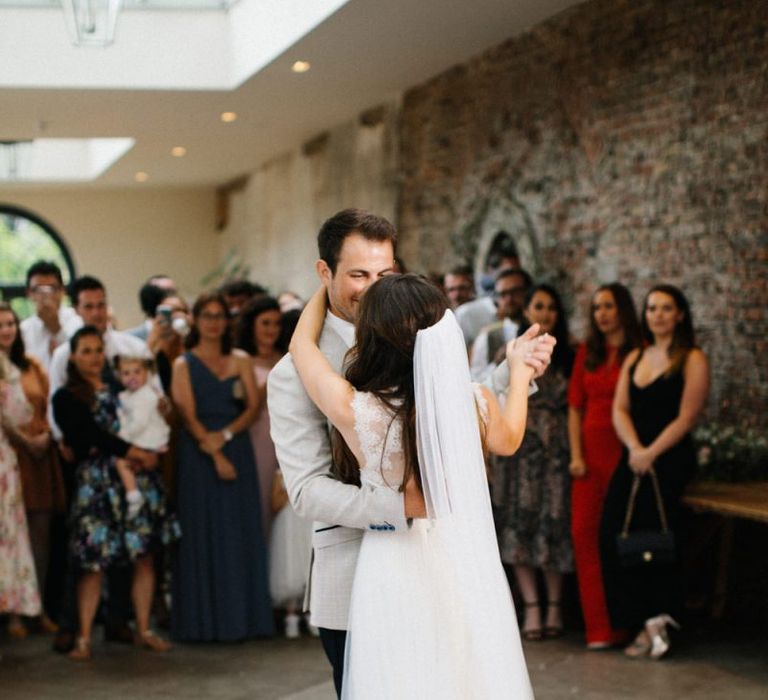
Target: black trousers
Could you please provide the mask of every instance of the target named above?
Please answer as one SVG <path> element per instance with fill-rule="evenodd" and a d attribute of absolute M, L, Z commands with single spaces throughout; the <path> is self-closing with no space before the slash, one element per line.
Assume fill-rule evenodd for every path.
<path fill-rule="evenodd" d="M 629 468 L 625 457 L 616 469 L 609 486 L 604 503 L 600 534 L 600 545 L 606 600 L 613 628 L 633 632 L 642 627 L 646 619 L 664 613 L 678 617 L 682 612 L 682 576 L 677 563 L 642 567 L 626 568 L 621 565 L 616 548 L 616 537 L 622 529 L 634 475 Z M 680 527 L 681 503 L 685 487 L 693 475 L 695 465 L 683 459 L 656 465 L 659 485 L 670 528 L 675 534 L 678 550 L 680 549 L 682 532 Z M 660 530 L 660 520 L 650 476 L 644 476 L 639 489 L 631 529 Z"/>
<path fill-rule="evenodd" d="M 335 630 L 323 628 L 319 628 L 321 642 L 326 655 L 332 666 L 335 689 L 338 697 L 341 698 L 342 678 L 343 680 L 345 647 L 347 632 L 344 630 Z"/>

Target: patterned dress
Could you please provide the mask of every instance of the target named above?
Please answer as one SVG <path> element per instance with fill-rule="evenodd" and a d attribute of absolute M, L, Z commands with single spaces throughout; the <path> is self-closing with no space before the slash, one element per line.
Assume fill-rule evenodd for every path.
<path fill-rule="evenodd" d="M 35 569 L 30 544 L 16 453 L 9 443 L 5 428 L 24 426 L 32 417 L 32 410 L 24 395 L 21 385 L 19 371 L 4 358 L 0 357 L 0 445 L 0 613 L 12 613 L 33 616 L 41 614 L 41 606 Z"/>
<path fill-rule="evenodd" d="M 517 453 L 510 457 L 494 456 L 493 461 L 493 496 L 496 524 L 502 558 L 506 564 L 532 566 L 563 573 L 572 571 L 574 566 L 570 530 L 570 501 L 569 450 L 567 436 L 567 394 L 568 380 L 562 372 L 552 369 L 536 382 L 539 390 L 530 397 L 525 437 Z"/>
<path fill-rule="evenodd" d="M 116 397 L 106 388 L 96 393 L 91 415 L 72 416 L 74 407 L 83 405 L 65 389 L 59 391 L 54 398 L 55 419 L 62 429 L 65 440 L 79 457 L 76 475 L 76 487 L 71 510 L 72 552 L 81 569 L 89 571 L 99 571 L 117 565 L 129 563 L 178 539 L 181 533 L 177 520 L 168 510 L 160 472 L 156 470 L 136 472 L 137 487 L 146 501 L 136 517 L 130 520 L 126 518 L 125 490 L 115 467 L 116 458 L 125 454 L 129 445 L 115 436 L 119 428 Z"/>

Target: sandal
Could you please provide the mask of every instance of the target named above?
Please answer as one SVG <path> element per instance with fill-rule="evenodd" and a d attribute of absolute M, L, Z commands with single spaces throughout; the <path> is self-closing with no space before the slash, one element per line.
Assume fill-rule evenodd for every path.
<path fill-rule="evenodd" d="M 7 634 L 11 639 L 18 640 L 25 639 L 28 635 L 28 631 L 23 621 L 18 617 L 12 617 L 8 623 L 6 629 Z"/>
<path fill-rule="evenodd" d="M 56 634 L 59 630 L 59 626 L 49 618 L 46 614 L 42 614 L 39 620 L 39 627 L 41 632 L 47 634 Z"/>
<path fill-rule="evenodd" d="M 171 643 L 156 634 L 152 630 L 148 630 L 143 633 L 136 633 L 135 640 L 135 645 L 153 652 L 168 652 L 172 647 Z"/>
<path fill-rule="evenodd" d="M 83 637 L 78 636 L 75 641 L 74 647 L 68 654 L 69 658 L 76 661 L 89 661 L 92 657 L 91 645 L 90 640 Z"/>
<path fill-rule="evenodd" d="M 642 630 L 629 645 L 624 648 L 623 652 L 626 657 L 633 659 L 643 658 L 648 656 L 651 651 L 651 642 L 650 638 L 645 630 Z"/>
<path fill-rule="evenodd" d="M 543 631 L 541 627 L 524 630 L 526 629 L 521 630 L 521 636 L 524 641 L 543 641 L 544 637 Z M 524 607 L 526 608 L 540 607 L 539 601 L 533 602 L 524 602 Z"/>
<path fill-rule="evenodd" d="M 564 632 L 564 628 L 562 622 L 558 625 L 546 625 L 543 630 L 543 635 L 545 639 L 555 639 L 563 636 Z M 548 601 L 548 613 L 550 608 L 561 608 L 560 601 Z M 561 614 L 561 620 L 562 618 L 562 612 Z"/>

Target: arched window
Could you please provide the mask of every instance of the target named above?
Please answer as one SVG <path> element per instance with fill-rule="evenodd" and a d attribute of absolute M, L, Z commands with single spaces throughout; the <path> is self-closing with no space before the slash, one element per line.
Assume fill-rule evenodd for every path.
<path fill-rule="evenodd" d="M 67 287 L 75 277 L 75 270 L 71 255 L 62 239 L 52 226 L 35 214 L 15 206 L 0 204 L 0 291 L 4 300 L 9 301 L 19 316 L 24 319 L 33 312 L 32 304 L 26 298 L 26 272 L 31 265 L 40 260 L 50 261 L 58 265 L 61 270 L 64 283 Z"/>
<path fill-rule="evenodd" d="M 500 264 L 513 262 L 513 266 L 520 267 L 519 255 L 513 238 L 506 230 L 499 230 L 495 235 L 489 248 L 485 261 L 486 268 L 490 268 L 497 269 Z"/>

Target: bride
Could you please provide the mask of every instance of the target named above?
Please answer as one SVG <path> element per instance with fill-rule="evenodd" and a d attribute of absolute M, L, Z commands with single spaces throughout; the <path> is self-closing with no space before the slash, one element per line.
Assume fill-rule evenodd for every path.
<path fill-rule="evenodd" d="M 503 410 L 489 389 L 471 384 L 463 337 L 441 291 L 419 276 L 409 274 L 385 276 L 370 287 L 361 301 L 356 328 L 357 343 L 350 352 L 344 378 L 334 371 L 317 346 L 328 303 L 324 286 L 314 295 L 303 312 L 289 350 L 308 395 L 333 424 L 335 476 L 345 482 L 399 490 L 417 488 L 423 493 L 427 518 L 415 520 L 406 532 L 365 531 L 353 584 L 341 697 L 351 700 L 464 700 L 527 699 L 533 696 L 522 651 L 513 604 L 496 543 L 484 465 L 484 449 L 504 456 L 515 452 L 523 437 L 527 411 L 527 388 L 534 371 L 528 364 L 547 365 L 555 341 L 550 336 L 537 336 L 537 325 L 506 347 L 510 373 L 509 391 Z"/>

